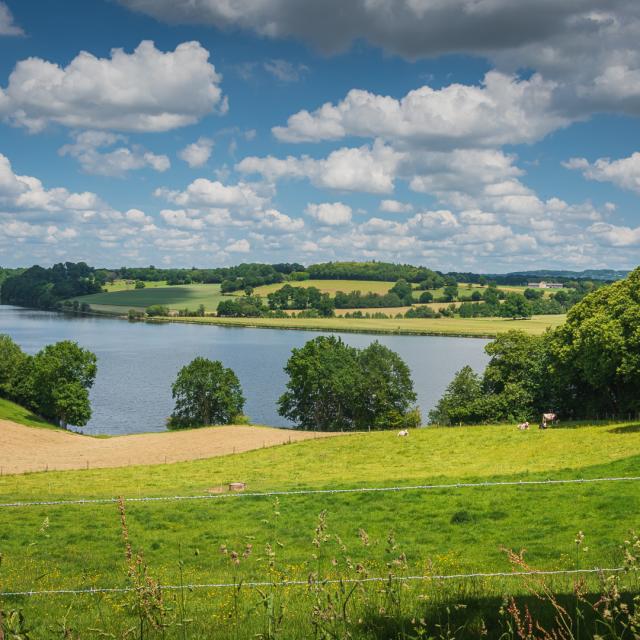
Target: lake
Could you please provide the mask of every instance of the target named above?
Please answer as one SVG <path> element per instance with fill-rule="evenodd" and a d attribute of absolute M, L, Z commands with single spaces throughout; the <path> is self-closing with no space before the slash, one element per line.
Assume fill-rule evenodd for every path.
<path fill-rule="evenodd" d="M 0 333 L 9 334 L 27 353 L 34 353 L 47 344 L 70 338 L 97 354 L 98 372 L 91 394 L 93 418 L 82 430 L 92 434 L 122 434 L 164 430 L 166 419 L 172 410 L 171 386 L 179 369 L 198 355 L 219 360 L 235 371 L 242 385 L 246 399 L 245 412 L 254 423 L 278 426 L 292 426 L 277 413 L 276 401 L 285 389 L 287 377 L 283 369 L 292 349 L 317 336 L 318 332 L 172 324 L 131 323 L 118 319 L 68 316 L 57 313 L 0 305 Z M 488 340 L 470 338 L 353 334 L 339 334 L 348 345 L 364 347 L 376 340 L 397 352 L 411 368 L 419 404 L 425 420 L 429 409 L 433 408 L 456 371 L 466 364 L 481 372 L 489 359 L 483 350 Z"/>

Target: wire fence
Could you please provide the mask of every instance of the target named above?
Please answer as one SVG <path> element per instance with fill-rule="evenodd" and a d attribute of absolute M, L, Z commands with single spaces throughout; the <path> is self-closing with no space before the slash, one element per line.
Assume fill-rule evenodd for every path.
<path fill-rule="evenodd" d="M 412 491 L 447 490 L 468 488 L 545 486 L 587 484 L 614 482 L 633 482 L 640 481 L 640 476 L 585 478 L 575 479 L 556 479 L 468 482 L 382 487 L 368 487 L 317 489 L 308 489 L 258 492 L 234 492 L 214 494 L 134 497 L 86 498 L 72 499 L 25 501 L 0 503 L 0 508 L 22 508 L 46 506 L 101 505 L 118 503 L 121 499 L 128 503 L 191 501 L 249 498 L 278 497 L 310 495 L 353 494 L 378 493 Z"/>
<path fill-rule="evenodd" d="M 319 580 L 290 580 L 280 581 L 204 583 L 173 585 L 159 585 L 159 589 L 170 591 L 208 589 L 206 590 L 237 588 L 291 587 L 323 585 L 403 582 L 428 581 L 442 581 L 474 579 L 514 578 L 547 576 L 597 574 L 602 575 L 629 572 L 637 572 L 637 569 L 625 567 L 605 568 L 592 568 L 557 570 L 537 570 L 514 572 L 479 572 L 463 574 L 423 575 L 415 575 L 403 576 L 395 575 L 359 578 L 343 578 Z M 88 587 L 79 589 L 39 590 L 0 592 L 0 597 L 18 597 L 72 595 L 91 595 L 117 593 L 128 593 L 138 591 L 146 587 Z"/>

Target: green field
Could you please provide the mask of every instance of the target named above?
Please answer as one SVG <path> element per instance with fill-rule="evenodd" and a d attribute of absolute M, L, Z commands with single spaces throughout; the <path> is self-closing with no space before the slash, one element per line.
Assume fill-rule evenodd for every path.
<path fill-rule="evenodd" d="M 597 484 L 481 487 L 382 493 L 295 495 L 272 497 L 231 497 L 224 499 L 126 504 L 128 535 L 134 550 L 142 552 L 150 576 L 167 585 L 306 579 L 315 572 L 321 577 L 447 574 L 475 571 L 510 571 L 503 548 L 526 549 L 528 561 L 537 568 L 549 569 L 620 565 L 621 545 L 631 529 L 640 527 L 640 492 L 635 481 Z M 404 486 L 494 480 L 519 480 L 640 475 L 640 423 L 518 431 L 512 426 L 413 430 L 408 438 L 398 438 L 394 432 L 359 434 L 287 445 L 222 458 L 158 466 L 0 477 L 0 501 L 73 499 L 83 497 L 205 495 L 208 488 L 234 481 L 245 481 L 249 491 Z M 0 508 L 1 591 L 129 585 L 118 505 L 86 505 Z M 167 637 L 210 638 L 256 638 L 272 621 L 269 606 L 283 606 L 280 638 L 314 637 L 311 612 L 329 597 L 340 598 L 340 589 L 266 586 L 260 591 L 250 588 L 165 592 L 176 626 Z M 63 621 L 82 638 L 127 637 L 123 631 L 136 625 L 131 595 L 11 597 L 0 603 L 0 608 L 22 608 L 37 637 L 60 637 L 47 632 Z M 392 636 L 360 628 L 372 603 L 387 610 L 396 596 L 404 599 L 400 610 L 387 611 L 377 623 L 406 622 L 421 616 L 435 604 L 471 598 L 495 599 L 495 613 L 505 592 L 523 593 L 521 580 L 461 580 L 443 588 L 431 583 L 416 583 L 393 593 L 391 584 L 365 587 L 354 596 L 350 637 L 383 638 Z M 583 530 L 589 551 L 576 554 L 575 535 Z M 557 579 L 556 588 L 571 591 L 569 579 Z M 322 511 L 326 511 L 326 528 L 316 529 Z M 230 560 L 230 551 L 240 551 L 238 564 Z M 248 544 L 253 546 L 248 558 L 241 557 Z M 188 618 L 188 635 L 180 631 Z M 144 637 L 163 637 L 159 631 Z"/>
<path fill-rule="evenodd" d="M 78 301 L 90 304 L 93 309 L 108 313 L 126 313 L 130 308 L 142 310 L 151 305 L 165 305 L 172 309 L 180 309 L 187 308 L 194 310 L 202 303 L 209 312 L 215 311 L 219 302 L 223 297 L 220 292 L 220 284 L 194 284 L 190 285 L 147 287 L 143 289 L 132 289 L 94 294 L 77 298 Z"/>
<path fill-rule="evenodd" d="M 289 329 L 342 332 L 383 333 L 418 335 L 452 335 L 478 337 L 492 337 L 515 328 L 534 335 L 540 335 L 548 328 L 555 328 L 564 322 L 565 315 L 534 316 L 528 320 L 513 320 L 501 318 L 468 318 L 384 319 L 350 319 L 338 317 L 332 318 L 227 318 L 223 317 L 187 318 L 172 318 L 171 321 L 189 322 L 201 324 L 212 324 L 226 326 L 246 326 L 262 328 Z"/>

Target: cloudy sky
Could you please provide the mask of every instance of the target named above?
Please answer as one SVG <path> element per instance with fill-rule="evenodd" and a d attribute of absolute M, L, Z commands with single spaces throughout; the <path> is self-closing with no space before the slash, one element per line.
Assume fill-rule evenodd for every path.
<path fill-rule="evenodd" d="M 84 260 L 94 265 L 216 266 L 248 261 L 309 263 L 337 259 L 402 261 L 444 270 L 506 271 L 524 268 L 631 268 L 640 261 L 640 2 L 631 0 L 212 0 L 0 0 L 0 266 Z"/>

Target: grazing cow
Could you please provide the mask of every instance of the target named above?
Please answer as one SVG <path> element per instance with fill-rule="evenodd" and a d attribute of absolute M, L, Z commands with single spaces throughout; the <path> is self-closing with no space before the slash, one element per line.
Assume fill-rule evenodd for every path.
<path fill-rule="evenodd" d="M 407 431 L 406 429 L 398 432 L 398 437 L 405 437 L 409 435 L 408 429 Z"/>
<path fill-rule="evenodd" d="M 523 423 L 518 424 L 518 429 L 521 430 L 528 430 L 530 425 L 528 421 L 526 421 Z"/>
<path fill-rule="evenodd" d="M 553 425 L 557 424 L 559 421 L 557 414 L 553 412 L 543 413 L 542 418 L 542 423 L 541 428 L 547 428 L 548 423 L 551 423 Z"/>

